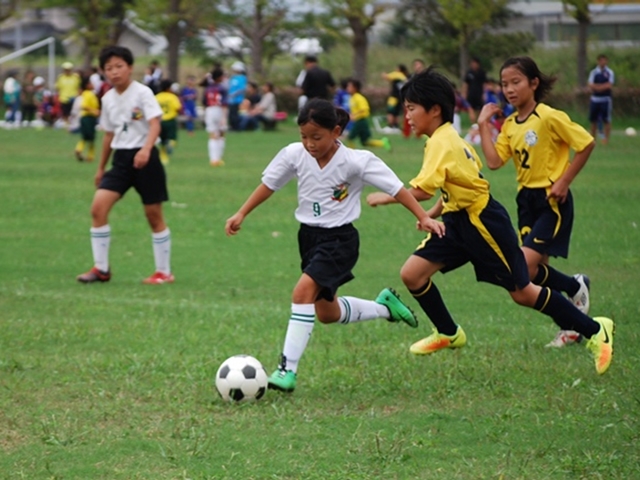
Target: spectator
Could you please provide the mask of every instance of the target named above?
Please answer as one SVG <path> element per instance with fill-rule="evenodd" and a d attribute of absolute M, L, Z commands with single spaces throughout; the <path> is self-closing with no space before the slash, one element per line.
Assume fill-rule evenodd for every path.
<path fill-rule="evenodd" d="M 182 101 L 183 112 L 186 117 L 186 128 L 189 135 L 193 135 L 194 127 L 194 123 L 197 118 L 196 102 L 197 100 L 196 77 L 190 74 L 187 78 L 185 87 L 183 87 L 180 95 L 181 103 Z"/>
<path fill-rule="evenodd" d="M 307 97 L 307 100 L 318 98 L 331 100 L 332 91 L 336 85 L 331 73 L 326 70 L 321 68 L 318 64 L 318 59 L 314 56 L 306 56 L 304 62 L 306 72 L 304 80 L 301 87 L 303 95 Z"/>
<path fill-rule="evenodd" d="M 460 135 L 462 131 L 460 112 L 464 112 L 468 113 L 471 123 L 475 122 L 476 117 L 475 112 L 471 107 L 467 101 L 465 100 L 457 89 L 455 89 L 455 102 L 453 120 L 453 127 Z"/>
<path fill-rule="evenodd" d="M 75 97 L 79 94 L 81 81 L 80 77 L 77 73 L 73 72 L 73 64 L 70 62 L 64 62 L 62 65 L 63 72 L 58 77 L 55 85 L 58 95 L 58 99 L 60 103 L 61 117 L 64 124 L 68 124 L 69 118 Z"/>
<path fill-rule="evenodd" d="M 604 129 L 604 136 L 602 143 L 607 144 L 609 140 L 611 128 L 612 96 L 612 89 L 615 79 L 614 72 L 607 66 L 608 60 L 606 55 L 602 54 L 597 57 L 598 66 L 589 73 L 588 85 L 591 91 L 589 118 L 591 125 L 591 135 L 595 138 L 597 125 L 602 122 Z"/>
<path fill-rule="evenodd" d="M 262 99 L 258 89 L 258 85 L 254 82 L 248 82 L 245 97 L 241 104 L 240 103 L 239 111 L 238 130 L 242 131 L 247 130 L 248 126 L 252 130 L 257 128 L 257 123 L 249 122 L 248 119 L 250 112 L 259 102 Z"/>
<path fill-rule="evenodd" d="M 243 129 L 252 130 L 257 128 L 260 122 L 263 122 L 265 127 L 275 124 L 275 115 L 277 110 L 276 97 L 275 97 L 273 84 L 267 82 L 262 87 L 263 94 L 259 102 L 250 110 L 245 118 L 245 124 Z"/>
<path fill-rule="evenodd" d="M 22 121 L 27 122 L 27 126 L 31 124 L 35 118 L 36 110 L 37 109 L 34 96 L 36 89 L 34 82 L 35 75 L 33 71 L 29 70 L 25 74 L 21 90 L 21 113 Z"/>
<path fill-rule="evenodd" d="M 240 123 L 239 113 L 240 105 L 244 99 L 247 87 L 247 77 L 244 63 L 237 61 L 231 65 L 232 74 L 229 80 L 228 95 L 228 125 L 231 130 L 239 130 L 239 121 Z"/>
<path fill-rule="evenodd" d="M 16 126 L 20 126 L 21 120 L 20 100 L 21 96 L 21 87 L 20 83 L 17 79 L 17 71 L 9 71 L 5 80 L 3 88 L 4 95 L 3 97 L 6 108 L 5 116 L 5 120 L 8 124 L 12 124 Z"/>
<path fill-rule="evenodd" d="M 387 122 L 388 126 L 395 129 L 399 129 L 398 118 L 402 113 L 403 109 L 401 101 L 400 92 L 402 85 L 406 82 L 410 75 L 405 65 L 400 64 L 394 71 L 387 73 L 383 73 L 382 77 L 390 83 L 390 91 L 387 99 L 387 103 L 386 107 L 387 111 Z"/>
<path fill-rule="evenodd" d="M 479 59 L 474 56 L 470 61 L 470 69 L 465 73 L 464 82 L 462 88 L 462 92 L 463 96 L 471 106 L 477 113 L 481 110 L 484 104 L 483 99 L 483 91 L 486 80 L 486 73 L 482 68 Z"/>

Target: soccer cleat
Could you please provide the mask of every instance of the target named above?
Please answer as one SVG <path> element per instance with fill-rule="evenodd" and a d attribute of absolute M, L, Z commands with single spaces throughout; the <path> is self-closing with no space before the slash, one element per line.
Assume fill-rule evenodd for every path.
<path fill-rule="evenodd" d="M 111 275 L 110 271 L 105 272 L 100 270 L 95 266 L 87 272 L 76 277 L 77 281 L 83 283 L 106 282 L 110 281 Z"/>
<path fill-rule="evenodd" d="M 401 301 L 399 296 L 395 290 L 391 288 L 385 288 L 380 292 L 375 301 L 377 303 L 383 305 L 388 309 L 390 316 L 389 321 L 396 323 L 402 321 L 415 329 L 418 325 L 418 321 L 414 312 L 406 305 Z"/>
<path fill-rule="evenodd" d="M 410 352 L 417 355 L 427 355 L 446 348 L 454 349 L 463 347 L 466 343 L 466 335 L 462 328 L 459 325 L 455 334 L 451 336 L 445 335 L 438 332 L 434 329 L 434 332 L 429 336 L 413 344 L 410 348 Z"/>
<path fill-rule="evenodd" d="M 386 137 L 382 137 L 381 140 L 383 144 L 383 148 L 387 151 L 390 152 L 392 149 L 391 144 L 388 138 Z"/>
<path fill-rule="evenodd" d="M 296 382 L 297 378 L 296 373 L 290 370 L 284 370 L 281 365 L 277 370 L 272 373 L 268 380 L 268 388 L 274 390 L 286 392 L 293 392 L 296 386 Z"/>
<path fill-rule="evenodd" d="M 550 347 L 560 348 L 574 343 L 578 343 L 582 341 L 582 335 L 577 332 L 569 330 L 560 330 L 556 335 L 554 339 L 545 346 Z"/>
<path fill-rule="evenodd" d="M 588 340 L 586 347 L 592 352 L 595 362 L 596 370 L 598 374 L 602 374 L 606 372 L 610 365 L 613 354 L 613 339 L 615 328 L 614 323 L 611 319 L 604 317 L 594 317 L 593 320 L 600 324 L 600 330 Z"/>
<path fill-rule="evenodd" d="M 165 274 L 161 272 L 155 272 L 154 274 L 147 278 L 143 280 L 142 284 L 156 284 L 173 283 L 175 279 L 173 274 Z"/>
<path fill-rule="evenodd" d="M 571 302 L 584 314 L 588 314 L 590 304 L 589 301 L 590 283 L 590 279 L 586 275 L 582 274 L 577 274 L 573 277 L 579 282 L 580 286 L 578 291 L 575 295 L 570 298 Z"/>
<path fill-rule="evenodd" d="M 215 167 L 220 167 L 225 165 L 224 161 L 222 160 L 211 160 L 210 162 L 210 166 Z"/>
<path fill-rule="evenodd" d="M 80 162 L 83 162 L 84 160 L 83 156 L 81 151 L 75 150 L 77 151 L 74 151 L 76 159 Z"/>

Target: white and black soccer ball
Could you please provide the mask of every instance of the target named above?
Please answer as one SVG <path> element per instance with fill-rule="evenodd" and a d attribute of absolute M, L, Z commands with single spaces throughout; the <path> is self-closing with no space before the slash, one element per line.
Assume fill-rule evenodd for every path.
<path fill-rule="evenodd" d="M 268 379 L 267 373 L 261 363 L 254 357 L 247 355 L 237 355 L 229 358 L 222 363 L 216 374 L 215 385 L 218 392 L 223 400 L 233 402 L 242 402 L 260 399 L 265 393 L 267 389 Z"/>

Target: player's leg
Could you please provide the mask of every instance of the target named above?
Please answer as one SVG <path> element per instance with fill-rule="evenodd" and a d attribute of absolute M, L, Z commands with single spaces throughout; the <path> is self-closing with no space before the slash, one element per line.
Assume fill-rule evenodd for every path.
<path fill-rule="evenodd" d="M 435 273 L 444 268 L 445 264 L 431 261 L 419 255 L 420 248 L 416 253 L 408 258 L 401 270 L 402 281 L 419 304 L 434 326 L 434 332 L 427 337 L 413 344 L 410 348 L 411 353 L 421 355 L 430 354 L 436 351 L 447 348 L 458 348 L 464 346 L 466 342 L 466 336 L 461 328 L 455 323 L 442 299 L 440 293 L 431 278 Z"/>
<path fill-rule="evenodd" d="M 523 288 L 518 288 L 509 294 L 517 304 L 533 308 L 551 317 L 562 330 L 575 330 L 588 339 L 587 348 L 593 353 L 596 369 L 599 374 L 604 373 L 609 367 L 613 353 L 613 341 L 614 325 L 612 320 L 604 317 L 591 318 L 577 309 L 561 294 L 547 287 L 541 287 L 531 283 Z"/>
<path fill-rule="evenodd" d="M 226 122 L 223 109 L 219 107 L 208 107 L 205 112 L 205 119 L 206 129 L 209 134 L 208 146 L 209 160 L 211 166 L 215 167 L 224 165 L 223 157 L 225 145 L 225 140 L 224 135 Z"/>
<path fill-rule="evenodd" d="M 90 230 L 92 251 L 94 262 L 94 266 L 87 272 L 78 276 L 77 280 L 82 283 L 104 282 L 109 281 L 111 277 L 109 261 L 110 235 L 111 230 L 108 221 L 108 216 L 110 211 L 113 206 L 121 197 L 120 192 L 99 188 L 96 192 L 91 206 L 92 226 Z"/>

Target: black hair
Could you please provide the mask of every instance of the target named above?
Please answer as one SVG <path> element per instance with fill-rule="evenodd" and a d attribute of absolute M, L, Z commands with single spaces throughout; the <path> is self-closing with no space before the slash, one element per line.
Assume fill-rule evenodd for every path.
<path fill-rule="evenodd" d="M 82 76 L 81 79 L 80 85 L 82 90 L 86 90 L 88 86 L 91 82 L 90 81 L 90 77 L 88 76 Z"/>
<path fill-rule="evenodd" d="M 100 68 L 104 70 L 105 65 L 112 57 L 116 57 L 120 58 L 126 62 L 130 67 L 134 62 L 134 58 L 132 52 L 128 48 L 120 46 L 112 45 L 103 48 L 99 55 L 99 60 Z"/>
<path fill-rule="evenodd" d="M 307 55 L 306 57 L 305 55 L 304 62 L 307 63 L 317 63 L 318 61 L 317 57 L 313 55 Z"/>
<path fill-rule="evenodd" d="M 173 83 L 173 81 L 169 79 L 162 79 L 159 86 L 159 90 L 163 92 L 169 90 L 171 87 Z"/>
<path fill-rule="evenodd" d="M 268 88 L 269 92 L 273 92 L 274 91 L 274 87 L 273 83 L 269 82 L 265 82 L 264 85 L 265 86 Z"/>
<path fill-rule="evenodd" d="M 427 111 L 437 104 L 441 109 L 442 118 L 444 122 L 452 122 L 455 105 L 455 88 L 452 82 L 444 75 L 436 71 L 432 65 L 426 69 L 414 75 L 408 82 L 404 84 L 401 90 L 402 98 L 407 101 L 421 105 Z"/>
<path fill-rule="evenodd" d="M 409 78 L 410 74 L 407 68 L 404 64 L 399 64 L 398 67 L 398 71 L 402 72 L 407 78 L 408 76 Z"/>
<path fill-rule="evenodd" d="M 351 78 L 349 79 L 348 79 L 347 83 L 351 83 L 354 87 L 356 91 L 356 92 L 360 92 L 361 90 L 362 85 L 360 81 L 356 79 L 352 78 Z"/>
<path fill-rule="evenodd" d="M 547 94 L 551 91 L 556 80 L 556 76 L 549 76 L 542 73 L 533 59 L 527 56 L 522 56 L 518 57 L 511 57 L 504 62 L 500 69 L 500 77 L 504 68 L 512 67 L 517 69 L 531 81 L 536 78 L 539 80 L 538 86 L 534 93 L 534 98 L 536 102 L 542 101 Z"/>
<path fill-rule="evenodd" d="M 343 109 L 335 106 L 327 100 L 318 98 L 314 98 L 306 102 L 300 111 L 298 116 L 297 123 L 300 126 L 306 125 L 307 123 L 312 122 L 323 128 L 329 130 L 333 130 L 336 126 L 340 126 L 340 134 L 349 122 L 349 114 Z"/>
<path fill-rule="evenodd" d="M 602 53 L 597 56 L 597 60 L 604 59 L 602 58 L 607 59 L 608 59 L 607 55 Z"/>
<path fill-rule="evenodd" d="M 251 81 L 247 83 L 252 87 L 253 87 L 254 90 L 258 90 L 258 86 L 256 82 Z"/>
<path fill-rule="evenodd" d="M 213 80 L 216 81 L 218 80 L 224 75 L 224 71 L 220 68 L 215 68 L 212 72 L 212 74 L 211 75 Z"/>

